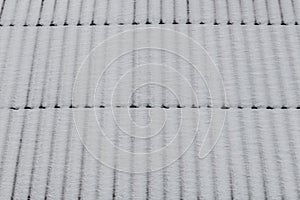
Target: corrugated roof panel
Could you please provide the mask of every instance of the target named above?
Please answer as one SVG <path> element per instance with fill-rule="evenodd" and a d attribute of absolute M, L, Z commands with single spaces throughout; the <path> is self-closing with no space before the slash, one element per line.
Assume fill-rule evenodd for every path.
<path fill-rule="evenodd" d="M 9 0 L 0 0 L 0 195 L 2 199 L 300 199 L 300 193 L 300 111 L 300 59 L 299 0 L 258 1 L 184 0 L 111 0 Z"/>

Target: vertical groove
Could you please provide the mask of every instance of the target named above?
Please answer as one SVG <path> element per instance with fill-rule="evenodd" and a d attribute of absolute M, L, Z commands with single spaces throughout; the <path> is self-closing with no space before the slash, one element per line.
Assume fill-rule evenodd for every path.
<path fill-rule="evenodd" d="M 225 143 L 226 144 L 227 142 L 227 148 L 226 153 L 228 156 L 227 160 L 228 164 L 229 180 L 230 193 L 231 199 L 236 199 L 234 198 L 233 185 L 233 175 L 231 174 L 233 174 L 232 170 L 233 172 L 232 165 L 233 167 L 231 156 L 232 154 L 231 145 L 230 141 L 229 136 L 228 134 L 230 133 L 229 130 L 228 125 L 225 125 L 226 129 L 224 129 L 225 134 L 226 134 L 224 139 L 226 140 Z M 225 146 L 226 148 L 226 145 Z"/>
<path fill-rule="evenodd" d="M 291 156 L 292 161 L 291 163 L 293 171 L 294 177 L 293 175 L 294 182 L 296 186 L 297 192 L 296 190 L 297 195 L 297 199 L 300 199 L 300 181 L 299 172 L 297 164 L 296 154 L 297 153 L 293 150 L 296 149 L 294 143 L 296 140 L 292 135 L 293 131 L 291 128 L 292 126 L 291 119 L 290 119 L 292 115 L 289 111 L 287 115 L 286 113 L 284 116 L 284 120 L 287 122 L 285 128 L 286 126 L 287 131 L 288 147 L 288 151 Z"/>
<path fill-rule="evenodd" d="M 30 9 L 32 2 L 32 0 L 29 0 L 28 7 L 27 6 L 26 16 L 24 22 L 25 22 L 24 26 L 27 26 L 27 22 L 29 13 L 30 13 Z"/>
<path fill-rule="evenodd" d="M 76 31 L 76 38 L 77 42 L 76 40 L 75 44 L 76 42 L 75 53 L 74 57 L 75 56 L 74 60 L 75 60 L 73 68 L 73 71 L 71 81 L 73 87 L 75 80 L 77 72 L 78 67 L 79 53 L 79 47 L 82 36 L 82 29 L 80 29 Z M 73 102 L 73 98 L 71 98 L 70 107 L 72 107 L 77 106 L 73 104 L 76 102 Z M 71 95 L 72 97 L 72 92 Z"/>
<path fill-rule="evenodd" d="M 254 20 L 254 24 L 257 25 L 258 25 L 259 21 L 258 23 L 257 16 L 256 6 L 255 1 L 257 0 L 252 0 L 253 6 Z"/>
<path fill-rule="evenodd" d="M 1 7 L 0 14 L 0 24 L 1 22 L 2 16 L 5 5 L 6 1 L 7 0 L 3 0 Z"/>
<path fill-rule="evenodd" d="M 264 0 L 264 2 L 266 10 L 265 9 L 268 21 L 267 23 L 270 24 L 272 24 L 270 17 L 270 6 L 268 2 L 268 0 Z"/>
<path fill-rule="evenodd" d="M 90 25 L 96 25 L 95 22 L 95 15 L 96 9 L 94 8 L 97 8 L 97 0 L 93 0 L 93 6 L 92 17 Z"/>
<path fill-rule="evenodd" d="M 43 116 L 42 111 L 41 109 L 39 112 L 38 124 L 37 128 L 37 132 L 35 136 L 34 148 L 34 152 L 32 162 L 32 166 L 30 178 L 28 192 L 28 199 L 32 198 L 31 197 L 32 190 L 33 184 L 33 179 L 35 171 L 36 164 L 36 160 L 38 148 L 39 140 L 40 142 L 40 138 L 41 132 L 40 134 L 41 128 L 41 124 Z"/>
<path fill-rule="evenodd" d="M 177 11 L 176 6 L 177 6 L 176 1 L 177 0 L 173 0 L 173 20 L 172 20 L 174 25 L 175 24 L 177 23 L 176 19 L 176 15 L 179 14 L 175 11 Z"/>
<path fill-rule="evenodd" d="M 52 170 L 53 158 L 53 151 L 55 138 L 58 130 L 57 129 L 57 122 L 58 114 L 60 114 L 56 109 L 54 112 L 54 118 L 52 128 L 53 128 L 51 132 L 50 146 L 50 150 L 49 161 L 47 172 L 47 177 L 45 189 L 45 194 L 44 196 L 46 200 L 48 197 L 49 190 L 50 178 Z"/>
<path fill-rule="evenodd" d="M 113 160 L 114 165 L 113 172 L 113 177 L 112 194 L 112 199 L 116 199 L 117 198 L 116 195 L 117 191 L 116 193 L 118 178 L 117 173 L 120 173 L 117 171 L 118 167 L 119 160 L 118 153 L 119 149 L 118 148 L 114 148 L 116 149 L 116 152 L 114 152 Z M 119 132 L 116 127 L 114 130 L 115 138 L 114 137 L 115 146 L 118 147 L 119 143 Z M 131 184 L 130 182 L 129 184 Z"/>
<path fill-rule="evenodd" d="M 18 175 L 19 169 L 20 156 L 23 142 L 23 138 L 25 127 L 26 122 L 27 124 L 27 118 L 28 116 L 27 111 L 24 111 L 24 113 L 22 125 L 20 138 L 20 142 L 18 148 L 16 163 L 15 167 L 15 171 L 14 175 L 13 182 L 12 190 L 11 199 L 14 199 L 15 190 L 16 184 L 16 180 Z"/>
<path fill-rule="evenodd" d="M 160 0 L 160 22 L 158 23 L 163 24 L 164 23 L 163 20 L 163 0 Z"/>
<path fill-rule="evenodd" d="M 80 25 L 78 26 L 82 25 L 81 22 L 81 15 L 83 8 L 83 4 L 84 0 L 81 0 L 80 4 L 79 15 L 78 14 L 79 18 L 77 20 L 77 25 Z"/>
<path fill-rule="evenodd" d="M 83 188 L 82 190 L 84 179 L 83 181 L 85 174 L 85 165 L 86 151 L 84 143 L 86 139 L 88 127 L 89 116 L 88 112 L 90 111 L 86 110 L 84 112 L 84 120 L 83 124 L 84 124 L 82 141 L 81 146 L 81 154 L 80 159 L 81 157 L 80 167 L 80 171 L 79 186 L 78 199 L 84 199 L 82 193 Z"/>
<path fill-rule="evenodd" d="M 147 0 L 147 4 L 146 7 L 147 5 L 146 11 L 147 9 L 146 20 L 146 24 L 150 24 L 151 23 L 150 18 L 150 0 Z"/>
<path fill-rule="evenodd" d="M 46 62 L 45 71 L 43 75 L 43 80 L 42 91 L 40 105 L 41 108 L 45 108 L 46 102 L 44 102 L 46 99 L 45 95 L 48 88 L 46 87 L 47 83 L 47 77 L 49 69 L 50 61 L 49 62 L 49 57 L 51 52 L 52 44 L 51 42 L 53 38 L 53 30 L 55 29 L 50 29 L 50 34 L 48 44 L 49 44 L 48 47 L 47 51 Z"/>
<path fill-rule="evenodd" d="M 107 5 L 106 10 L 105 19 L 106 17 L 104 25 L 108 25 L 109 24 L 108 20 L 109 20 L 108 16 L 109 18 L 109 12 L 111 7 L 110 2 L 110 0 L 107 0 L 107 4 L 105 5 Z"/>
<path fill-rule="evenodd" d="M 256 138 L 258 143 L 258 149 L 260 160 L 259 164 L 260 163 L 262 171 L 263 187 L 263 188 L 265 199 L 267 199 L 269 198 L 266 185 L 267 184 L 266 175 L 266 166 L 265 159 L 263 153 L 263 146 L 262 142 L 261 133 L 259 130 L 259 126 L 258 124 L 259 122 L 258 117 L 259 113 L 254 111 L 254 114 L 251 116 L 255 117 L 253 118 L 255 125 L 254 129 L 255 129 Z"/>
<path fill-rule="evenodd" d="M 134 155 L 135 150 L 134 146 L 136 142 L 134 136 L 130 136 L 130 151 L 129 149 L 130 155 L 130 170 L 129 175 L 130 173 L 129 184 L 129 193 L 130 199 L 134 199 L 133 191 L 134 192 L 133 186 L 134 184 L 134 177 L 136 174 L 134 172 L 135 169 L 134 164 L 134 158 L 133 153 Z M 132 120 L 136 120 L 136 114 L 134 110 L 130 113 L 132 116 Z M 134 132 L 134 127 L 133 123 L 131 123 L 130 130 L 132 132 Z"/>
<path fill-rule="evenodd" d="M 40 24 L 40 22 L 43 10 L 44 2 L 46 0 L 42 0 L 41 2 L 41 6 L 39 11 L 39 15 L 37 25 L 39 26 L 43 24 Z"/>
<path fill-rule="evenodd" d="M 35 58 L 37 51 L 37 47 L 40 30 L 38 27 L 36 30 L 36 33 L 37 31 L 34 44 L 34 48 L 33 52 L 31 65 L 30 69 L 29 80 L 27 84 L 28 86 L 26 97 L 25 108 L 29 107 L 29 99 L 31 90 L 32 82 L 34 80 L 32 80 L 34 68 L 34 63 L 36 56 Z"/>
<path fill-rule="evenodd" d="M 90 32 L 91 36 L 90 37 L 89 48 L 87 58 L 85 62 L 88 62 L 87 68 L 88 66 L 87 79 L 85 99 L 85 107 L 91 107 L 95 105 L 90 105 L 90 102 L 93 100 L 89 101 L 89 100 L 92 96 L 93 95 L 89 93 L 95 91 L 90 91 L 89 87 L 90 88 L 93 88 L 92 81 L 92 73 L 94 73 L 94 70 L 92 68 L 94 67 L 92 62 L 92 58 L 90 58 L 94 56 L 89 54 L 93 51 L 93 45 L 95 41 L 94 42 L 95 37 L 94 36 L 94 32 L 95 32 L 93 27 L 92 27 Z"/>
<path fill-rule="evenodd" d="M 178 151 L 180 155 L 180 156 L 177 162 L 178 162 L 179 180 L 178 178 L 179 184 L 179 195 L 180 199 L 184 199 L 183 194 L 184 187 L 183 183 L 184 185 L 183 172 L 183 162 L 182 157 L 183 159 L 184 154 L 180 153 L 182 152 L 182 136 L 183 132 L 181 131 L 177 133 L 179 134 L 178 146 Z M 175 124 L 177 124 L 180 119 L 176 119 Z M 176 165 L 176 162 L 175 163 Z"/>
<path fill-rule="evenodd" d="M 217 20 L 217 11 L 216 0 L 213 0 L 213 4 L 214 14 L 214 25 L 218 25 L 219 24 Z"/>
<path fill-rule="evenodd" d="M 56 94 L 55 107 L 58 107 L 59 105 L 59 98 L 60 98 L 62 94 L 61 93 L 63 85 L 62 84 L 62 80 L 63 68 L 64 68 L 63 64 L 63 60 L 64 60 L 62 56 L 60 58 L 59 66 L 60 64 L 59 69 L 59 71 L 57 83 L 56 90 L 57 91 Z M 63 34 L 63 38 L 61 50 L 61 55 L 63 55 L 65 51 L 66 41 L 66 29 L 64 29 Z"/>
<path fill-rule="evenodd" d="M 281 22 L 282 24 L 286 24 L 284 20 L 284 15 L 282 7 L 282 3 L 281 0 L 278 0 L 280 11 Z M 288 0 L 286 0 L 286 1 L 287 1 Z"/>
<path fill-rule="evenodd" d="M 69 114 L 70 116 L 69 118 L 70 120 L 68 124 L 67 142 L 66 146 L 65 159 L 63 160 L 65 160 L 63 172 L 63 181 L 62 186 L 63 186 L 62 190 L 62 194 L 61 195 L 62 199 L 65 199 L 65 191 L 66 187 L 67 173 L 70 162 L 69 163 L 70 155 L 70 142 L 71 138 L 72 124 L 73 123 L 72 118 L 72 113 L 70 110 Z"/>
<path fill-rule="evenodd" d="M 57 0 L 54 0 L 53 11 L 50 23 L 50 27 L 52 25 L 56 25 L 56 21 L 55 23 L 54 18 L 56 13 L 57 7 Z"/>
<path fill-rule="evenodd" d="M 70 5 L 70 1 L 72 0 L 67 0 L 67 6 L 65 18 L 64 25 L 68 25 L 68 20 Z"/>
<path fill-rule="evenodd" d="M 137 15 L 137 11 L 136 8 L 137 10 L 137 6 L 136 3 L 137 5 L 137 0 L 133 0 L 133 18 L 132 23 L 133 25 L 137 24 L 136 17 L 137 19 L 136 13 Z"/>
<path fill-rule="evenodd" d="M 282 173 L 281 164 L 280 166 L 281 159 L 279 154 L 279 150 L 278 139 L 275 133 L 276 129 L 276 128 L 273 123 L 270 123 L 271 127 L 272 131 L 271 130 L 273 140 L 271 141 L 272 143 L 275 154 L 276 165 L 277 173 L 277 174 L 279 178 L 280 189 L 280 193 L 282 197 L 282 199 L 286 199 L 285 192 L 284 194 L 284 189 Z M 274 115 L 271 115 L 270 118 L 272 120 L 268 120 L 269 122 L 271 121 L 275 122 Z"/>
<path fill-rule="evenodd" d="M 227 0 L 225 1 L 226 5 L 226 9 L 227 17 L 228 17 L 227 20 L 227 24 L 233 24 L 233 19 L 231 19 L 230 15 L 231 17 L 231 12 L 232 12 L 234 11 L 230 10 L 229 5 L 229 1 Z"/>
<path fill-rule="evenodd" d="M 96 160 L 98 161 L 96 168 L 96 182 L 95 186 L 96 185 L 95 189 L 96 191 L 95 195 L 95 199 L 100 199 L 100 197 L 99 190 L 101 189 L 100 186 L 101 188 L 99 181 L 100 183 L 100 179 L 102 182 L 100 175 L 100 174 L 102 163 L 99 163 L 101 162 L 97 160 L 101 160 L 101 140 L 99 140 L 98 155 L 96 156 L 100 159 Z M 99 119 L 103 119 L 104 121 L 103 115 L 104 117 L 104 112 L 100 112 Z M 113 174 L 113 181 L 115 180 L 115 176 Z M 112 192 L 114 192 L 113 190 Z"/>
<path fill-rule="evenodd" d="M 244 134 L 242 134 L 241 134 L 242 152 L 242 157 L 243 161 L 245 164 L 246 177 L 247 187 L 247 192 L 249 199 L 253 199 L 252 190 L 251 192 L 250 183 L 249 176 L 250 178 L 249 161 L 248 163 L 249 157 L 249 152 L 247 148 L 246 139 Z M 243 118 L 244 117 L 242 112 L 238 112 L 238 118 L 240 126 L 240 133 L 242 132 L 244 133 L 246 125 L 244 120 L 242 120 Z"/>
<path fill-rule="evenodd" d="M 188 24 L 192 23 L 190 21 L 190 11 L 191 13 L 190 8 L 190 0 L 186 0 L 187 2 L 187 9 L 186 7 L 187 11 L 187 18 L 186 23 Z"/>

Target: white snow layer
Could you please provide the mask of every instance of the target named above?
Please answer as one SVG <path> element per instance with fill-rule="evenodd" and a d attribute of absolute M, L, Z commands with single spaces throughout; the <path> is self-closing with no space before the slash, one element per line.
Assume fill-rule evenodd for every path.
<path fill-rule="evenodd" d="M 198 199 L 300 199 L 300 27 L 300 0 L 270 0 L 260 1 L 238 0 L 33 0 L 0 0 L 0 199 Z"/>
<path fill-rule="evenodd" d="M 2 132 L 1 137 L 1 156 L 0 191 L 2 199 L 25 199 L 29 196 L 33 199 L 41 199 L 45 197 L 49 199 L 74 199 L 80 197 L 84 199 L 133 199 L 181 199 L 229 199 L 233 198 L 238 199 L 297 199 L 299 195 L 299 187 L 300 159 L 299 155 L 300 145 L 299 127 L 300 111 L 293 109 L 256 110 L 250 109 L 232 109 L 228 112 L 221 137 L 214 149 L 205 159 L 198 159 L 199 140 L 203 131 L 209 124 L 208 118 L 211 108 L 195 109 L 187 107 L 185 115 L 180 115 L 180 109 L 172 108 L 166 110 L 167 118 L 166 124 L 156 136 L 145 139 L 131 138 L 128 133 L 115 128 L 117 123 L 120 128 L 131 130 L 131 134 L 139 136 L 153 132 L 156 126 L 140 131 L 131 123 L 122 123 L 127 118 L 128 110 L 124 108 L 117 108 L 118 115 L 114 122 L 109 108 L 86 109 L 74 108 L 50 109 L 17 110 L 3 110 L 0 114 Z M 146 123 L 149 119 L 149 111 L 159 122 L 161 118 L 161 108 L 142 108 L 140 109 L 129 109 L 129 114 L 133 116 L 136 123 Z M 180 116 L 191 120 L 182 125 L 178 143 L 171 152 L 167 149 L 158 154 L 122 154 L 125 150 L 137 153 L 147 153 L 151 151 L 158 150 L 173 141 Z M 185 154 L 164 168 L 148 173 L 127 173 L 138 169 L 149 169 L 156 166 L 164 166 L 173 152 L 177 153 L 186 148 Z M 199 113 L 199 134 L 193 143 L 188 145 L 187 140 L 193 137 L 194 132 L 186 127 L 192 127 L 198 111 Z M 98 127 L 91 124 L 96 114 L 100 123 Z M 115 145 L 112 151 L 107 152 L 110 141 Z M 107 141 L 104 136 L 92 137 L 93 132 L 106 135 Z M 87 146 L 90 152 L 85 149 L 78 134 Z M 76 128 L 73 120 L 76 115 Z M 121 171 L 128 168 L 128 172 Z M 95 147 L 97 151 L 90 150 Z"/>
<path fill-rule="evenodd" d="M 196 107 L 220 107 L 224 106 L 233 107 L 271 107 L 276 108 L 287 107 L 297 108 L 300 104 L 300 30 L 298 26 L 234 26 L 163 25 L 159 26 L 142 26 L 134 29 L 129 26 L 99 27 L 5 27 L 1 27 L 0 58 L 0 88 L 1 108 L 11 108 L 65 107 L 72 106 L 76 107 L 123 106 L 135 105 L 144 107 L 148 105 L 155 107 L 167 106 Z M 207 72 L 210 68 L 215 71 Z"/>
<path fill-rule="evenodd" d="M 80 25 L 95 24 L 99 25 L 108 24 L 139 24 L 151 23 L 155 24 L 162 23 L 182 23 L 237 24 L 295 24 L 300 23 L 299 12 L 300 0 L 274 0 L 257 1 L 241 0 L 242 1 L 234 0 L 229 1 L 219 0 L 166 0 L 162 1 L 158 0 L 46 0 L 36 0 L 32 1 L 28 0 L 0 0 L 1 9 L 0 16 L 0 25 L 61 25 L 65 24 L 70 25 Z"/>

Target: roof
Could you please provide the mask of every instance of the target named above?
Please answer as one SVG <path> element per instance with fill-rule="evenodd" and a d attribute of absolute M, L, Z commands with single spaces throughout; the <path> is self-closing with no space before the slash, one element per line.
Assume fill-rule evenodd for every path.
<path fill-rule="evenodd" d="M 276 1 L 166 0 L 131 1 L 77 0 L 21 0 L 0 0 L 0 108 L 0 196 L 4 199 L 213 199 L 300 199 L 300 185 L 300 27 L 300 4 L 299 0 Z"/>

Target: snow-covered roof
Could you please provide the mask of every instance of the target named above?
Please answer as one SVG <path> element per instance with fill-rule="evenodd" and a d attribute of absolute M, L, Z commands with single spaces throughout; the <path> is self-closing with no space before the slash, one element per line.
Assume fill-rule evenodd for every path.
<path fill-rule="evenodd" d="M 105 0 L 0 0 L 0 185 L 0 199 L 254 199 L 300 199 L 300 27 L 300 0 L 257 1 L 235 0 L 135 0 L 129 1 Z"/>

